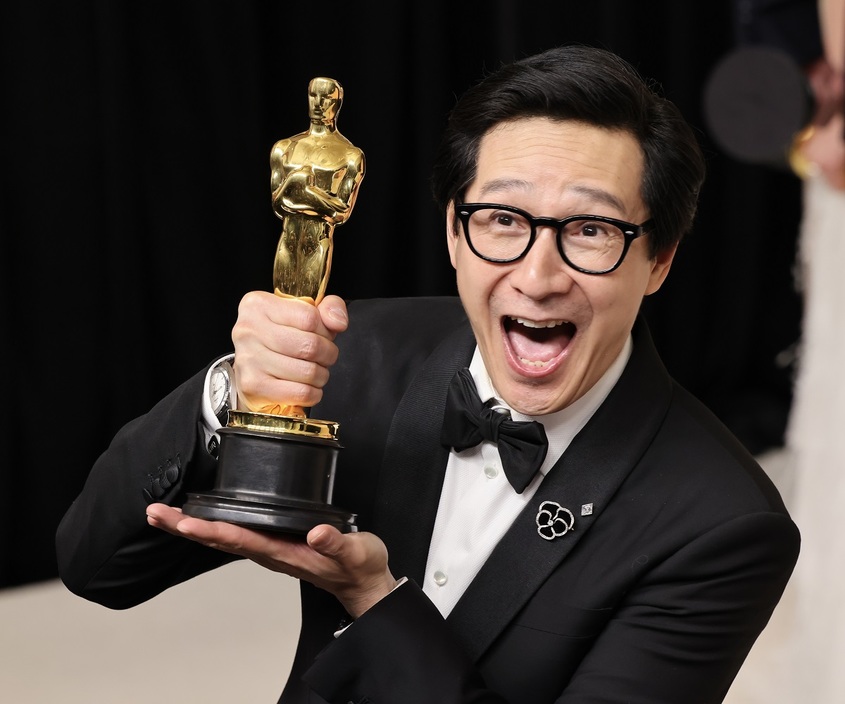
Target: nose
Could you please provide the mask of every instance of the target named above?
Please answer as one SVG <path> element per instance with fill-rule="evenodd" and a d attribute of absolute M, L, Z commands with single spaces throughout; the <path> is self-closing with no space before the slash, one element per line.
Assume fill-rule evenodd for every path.
<path fill-rule="evenodd" d="M 516 289 L 531 299 L 541 300 L 551 295 L 568 292 L 573 283 L 572 272 L 563 260 L 557 247 L 555 229 L 551 227 L 542 227 L 537 230 L 535 241 L 526 255 L 516 262 L 509 276 L 510 284 Z"/>

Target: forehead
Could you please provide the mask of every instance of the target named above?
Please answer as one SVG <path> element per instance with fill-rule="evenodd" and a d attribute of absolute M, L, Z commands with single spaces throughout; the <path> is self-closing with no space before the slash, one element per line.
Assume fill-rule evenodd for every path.
<path fill-rule="evenodd" d="M 533 117 L 520 119 L 497 125 L 482 137 L 479 147 L 476 177 L 469 189 L 473 201 L 502 200 L 518 205 L 534 201 L 547 208 L 559 203 L 562 208 L 573 202 L 587 204 L 595 203 L 612 208 L 617 214 L 632 215 L 644 209 L 642 198 L 643 157 L 641 148 L 635 137 L 627 131 L 608 129 L 574 121 L 556 121 L 546 118 Z"/>

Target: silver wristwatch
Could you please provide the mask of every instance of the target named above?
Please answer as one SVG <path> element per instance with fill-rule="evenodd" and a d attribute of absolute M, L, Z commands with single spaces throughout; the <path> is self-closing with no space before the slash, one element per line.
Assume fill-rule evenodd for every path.
<path fill-rule="evenodd" d="M 222 427 L 228 424 L 228 411 L 234 406 L 234 371 L 229 361 L 221 361 L 211 370 L 210 381 L 210 399 L 213 411 Z"/>

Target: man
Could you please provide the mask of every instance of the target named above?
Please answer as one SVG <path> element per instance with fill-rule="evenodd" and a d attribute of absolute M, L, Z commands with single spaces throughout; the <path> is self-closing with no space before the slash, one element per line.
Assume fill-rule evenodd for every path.
<path fill-rule="evenodd" d="M 275 399 L 310 407 L 341 423 L 345 445 L 337 469 L 335 504 L 356 510 L 362 532 L 347 534 L 319 525 L 303 541 L 185 517 L 177 510 L 187 492 L 208 483 L 215 464 L 206 449 L 201 409 L 206 373 L 202 372 L 117 435 L 58 530 L 60 574 L 72 591 L 114 608 L 129 607 L 238 554 L 302 580 L 302 627 L 297 654 L 281 702 L 719 702 L 782 593 L 797 556 L 799 536 L 767 476 L 719 422 L 667 376 L 638 312 L 643 297 L 657 291 L 669 271 L 678 241 L 691 224 L 704 166 L 692 133 L 672 104 L 654 94 L 627 64 L 604 50 L 564 46 L 504 67 L 469 90 L 454 108 L 436 162 L 433 187 L 446 216 L 448 250 L 457 274 L 460 302 L 448 298 L 360 301 L 347 306 L 330 295 L 317 307 L 256 291 L 244 297 L 233 333 L 235 367 L 242 405 L 259 408 Z M 520 474 L 514 462 L 538 448 L 539 473 Z M 481 418 L 459 428 L 472 414 L 457 404 L 465 393 Z"/>

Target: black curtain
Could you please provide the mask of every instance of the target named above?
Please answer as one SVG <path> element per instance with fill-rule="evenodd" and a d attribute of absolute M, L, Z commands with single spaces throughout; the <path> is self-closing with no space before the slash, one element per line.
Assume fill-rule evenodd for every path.
<path fill-rule="evenodd" d="M 789 173 L 732 162 L 712 145 L 701 115 L 702 88 L 712 67 L 734 44 L 729 1 L 519 0 L 282 3 L 242 2 L 50 2 L 10 0 L 0 8 L 0 69 L 3 121 L 0 202 L 3 386 L 0 408 L 0 588 L 55 577 L 53 538 L 58 521 L 84 483 L 89 468 L 120 426 L 150 408 L 158 398 L 231 346 L 229 334 L 241 295 L 251 289 L 269 289 L 279 223 L 270 208 L 268 156 L 273 142 L 307 129 L 307 83 L 319 74 L 339 79 L 346 92 L 338 127 L 367 156 L 367 171 L 353 217 L 337 232 L 330 291 L 348 298 L 455 293 L 442 224 L 429 196 L 428 179 L 434 147 L 454 98 L 483 73 L 509 60 L 561 43 L 578 42 L 613 49 L 658 82 L 699 131 L 710 169 L 695 230 L 682 246 L 668 284 L 644 308 L 671 373 L 712 407 L 754 452 L 780 442 L 790 398 L 790 371 L 781 361 L 798 334 L 800 308 L 791 275 L 800 205 L 800 184 Z"/>

